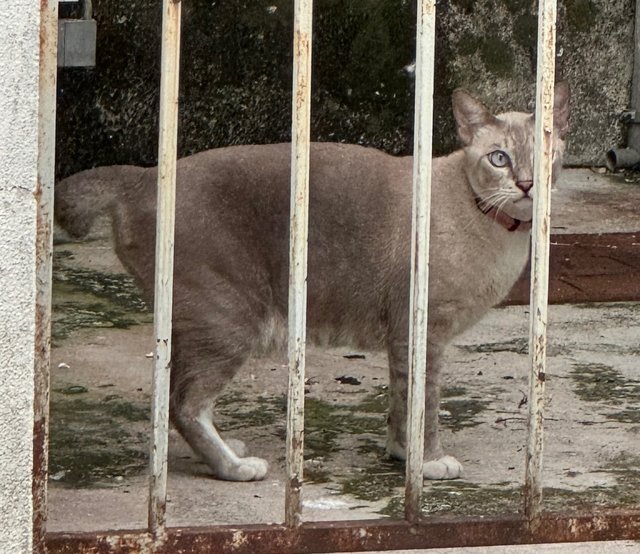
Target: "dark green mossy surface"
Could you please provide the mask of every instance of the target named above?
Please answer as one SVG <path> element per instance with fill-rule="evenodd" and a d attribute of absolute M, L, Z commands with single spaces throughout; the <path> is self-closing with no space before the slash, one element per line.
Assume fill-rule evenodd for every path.
<path fill-rule="evenodd" d="M 148 462 L 148 436 L 149 404 L 138 403 L 122 399 L 116 395 L 101 395 L 77 385 L 64 385 L 52 391 L 51 402 L 49 476 L 56 482 L 66 486 L 78 488 L 114 486 L 120 479 L 141 474 L 146 470 Z"/>
<path fill-rule="evenodd" d="M 77 330 L 85 328 L 128 328 L 133 325 L 152 322 L 152 316 L 132 278 L 127 274 L 109 273 L 74 267 L 72 261 L 73 253 L 63 250 L 56 250 L 54 254 L 53 271 L 52 316 L 52 341 L 54 346 L 70 336 Z"/>

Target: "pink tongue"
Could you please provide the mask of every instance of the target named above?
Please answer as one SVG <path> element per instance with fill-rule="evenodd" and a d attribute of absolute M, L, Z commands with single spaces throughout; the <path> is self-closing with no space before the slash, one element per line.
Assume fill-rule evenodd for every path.
<path fill-rule="evenodd" d="M 493 207 L 486 209 L 481 208 L 481 200 L 476 197 L 476 203 L 481 212 L 495 220 L 506 229 L 511 232 L 518 230 L 529 230 L 531 227 L 531 221 L 526 222 L 513 218 L 504 212 L 497 209 L 498 208 Z"/>

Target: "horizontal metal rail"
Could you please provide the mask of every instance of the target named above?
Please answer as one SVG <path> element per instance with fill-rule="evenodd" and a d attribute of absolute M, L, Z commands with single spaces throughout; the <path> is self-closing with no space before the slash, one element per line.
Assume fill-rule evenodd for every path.
<path fill-rule="evenodd" d="M 434 517 L 413 525 L 404 521 L 374 520 L 304 523 L 296 528 L 278 525 L 261 525 L 179 528 L 167 528 L 166 544 L 151 552 L 163 554 L 193 554 L 209 552 L 220 554 L 303 554 L 381 550 L 440 548 L 614 540 L 640 540 L 640 511 L 611 511 L 598 514 L 545 514 L 541 516 L 535 529 L 531 529 L 525 516 L 514 515 L 474 518 Z M 52 533 L 47 536 L 48 554 L 123 552 L 121 553 L 150 552 L 151 538 L 148 533 L 122 531 L 111 533 Z"/>

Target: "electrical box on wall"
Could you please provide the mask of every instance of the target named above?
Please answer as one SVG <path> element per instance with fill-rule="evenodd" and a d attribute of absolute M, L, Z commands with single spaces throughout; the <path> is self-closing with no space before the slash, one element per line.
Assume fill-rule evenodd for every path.
<path fill-rule="evenodd" d="M 97 29 L 97 23 L 92 17 L 92 7 L 91 0 L 83 0 L 83 15 L 81 19 L 60 19 L 58 22 L 58 67 L 95 67 L 96 51 Z"/>

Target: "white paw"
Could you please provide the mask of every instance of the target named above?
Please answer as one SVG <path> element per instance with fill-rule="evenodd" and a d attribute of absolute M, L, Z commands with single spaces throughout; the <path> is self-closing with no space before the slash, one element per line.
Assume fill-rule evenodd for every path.
<path fill-rule="evenodd" d="M 428 461 L 423 464 L 423 475 L 425 479 L 436 480 L 443 480 L 461 478 L 463 471 L 463 467 L 453 456 L 445 456 L 436 460 Z"/>
<path fill-rule="evenodd" d="M 389 456 L 395 459 L 400 460 L 406 460 L 406 455 L 405 450 L 403 446 L 388 436 L 386 444 L 386 450 Z"/>
<path fill-rule="evenodd" d="M 246 446 L 243 441 L 236 439 L 230 438 L 225 440 L 226 443 L 234 453 L 234 454 L 240 458 L 246 457 L 248 451 Z"/>
<path fill-rule="evenodd" d="M 225 470 L 220 472 L 219 477 L 226 480 L 235 481 L 243 481 L 262 480 L 266 475 L 268 471 L 268 464 L 266 460 L 255 457 L 246 457 L 244 458 L 238 458 L 237 463 L 233 465 L 228 466 Z"/>

